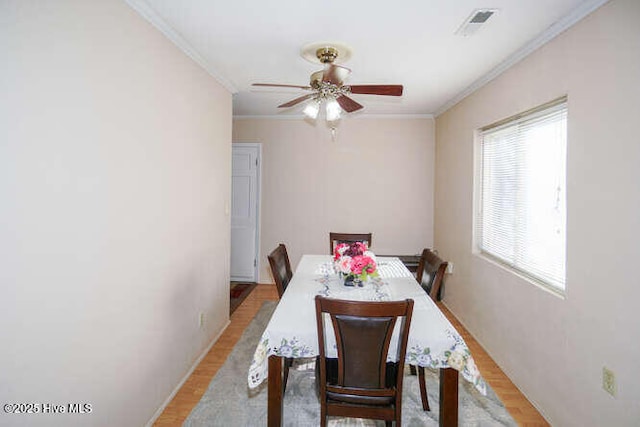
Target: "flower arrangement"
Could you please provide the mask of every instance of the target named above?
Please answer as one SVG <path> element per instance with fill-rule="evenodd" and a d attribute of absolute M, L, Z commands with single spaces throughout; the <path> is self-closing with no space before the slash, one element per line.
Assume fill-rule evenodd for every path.
<path fill-rule="evenodd" d="M 346 276 L 345 283 L 350 280 L 357 279 L 363 282 L 369 277 L 378 277 L 377 266 L 375 256 L 368 248 L 364 242 L 355 242 L 353 243 L 341 243 L 337 245 L 334 250 L 334 266 L 337 272 Z"/>

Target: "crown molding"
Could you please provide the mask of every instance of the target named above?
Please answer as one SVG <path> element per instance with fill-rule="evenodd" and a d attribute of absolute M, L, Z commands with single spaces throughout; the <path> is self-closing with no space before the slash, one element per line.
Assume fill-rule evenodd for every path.
<path fill-rule="evenodd" d="M 349 119 L 433 119 L 435 115 L 431 114 L 377 114 L 373 113 L 371 114 L 363 113 L 357 116 L 351 117 Z"/>
<path fill-rule="evenodd" d="M 436 117 L 445 112 L 468 96 L 487 84 L 520 61 L 550 41 L 610 0 L 590 0 L 582 4 L 557 21 L 536 37 L 519 49 L 498 65 L 455 96 L 440 107 L 435 111 L 434 116 Z"/>
<path fill-rule="evenodd" d="M 306 116 L 299 114 L 294 115 L 232 115 L 233 120 L 245 120 L 257 119 L 280 120 L 304 120 Z"/>
<path fill-rule="evenodd" d="M 402 119 L 415 118 L 433 118 L 439 116 L 462 100 L 487 84 L 507 70 L 600 7 L 610 0 L 591 0 L 582 4 L 554 23 L 542 33 L 523 46 L 491 70 L 441 106 L 432 114 L 362 114 L 352 118 L 369 118 L 373 119 L 394 118 Z M 226 89 L 234 95 L 239 92 L 233 83 L 224 77 L 212 66 L 174 29 L 143 0 L 125 0 L 125 2 L 141 16 L 149 22 L 187 55 L 211 75 Z M 237 120 L 252 119 L 297 120 L 304 119 L 304 115 L 268 115 L 264 116 L 256 115 L 240 116 L 232 116 Z"/>
<path fill-rule="evenodd" d="M 343 116 L 341 120 L 348 118 L 349 120 L 370 119 L 433 119 L 435 118 L 433 114 L 360 114 L 356 116 Z M 254 119 L 277 120 L 305 120 L 308 118 L 301 114 L 294 115 L 234 115 L 233 120 L 249 120 Z"/>
<path fill-rule="evenodd" d="M 238 92 L 237 88 L 227 79 L 225 78 L 212 66 L 172 27 L 143 0 L 125 0 L 126 3 L 140 15 L 149 22 L 172 42 L 189 57 L 199 65 L 220 83 L 222 86 L 233 94 Z"/>

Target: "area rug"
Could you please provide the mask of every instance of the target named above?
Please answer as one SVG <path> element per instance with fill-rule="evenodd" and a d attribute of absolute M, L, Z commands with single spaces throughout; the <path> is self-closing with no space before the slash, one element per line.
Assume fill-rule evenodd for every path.
<path fill-rule="evenodd" d="M 203 397 L 192 411 L 182 426 L 267 426 L 267 392 L 266 381 L 257 390 L 249 390 L 247 383 L 247 373 L 256 346 L 276 306 L 276 302 L 265 302 L 254 319 L 247 328 L 230 355 L 211 382 Z M 315 390 L 315 372 L 311 369 L 292 369 L 289 374 L 284 400 L 283 425 L 288 426 L 319 426 L 319 404 Z M 487 395 L 483 396 L 470 384 L 461 378 L 459 388 L 459 425 L 488 427 L 497 426 L 517 426 L 491 388 L 487 385 Z M 404 381 L 402 422 L 404 426 L 438 426 L 439 385 L 437 371 L 426 370 L 427 389 L 431 411 L 427 412 L 422 410 L 417 377 L 407 374 Z M 384 422 L 343 418 L 329 418 L 329 426 L 383 426 Z"/>
<path fill-rule="evenodd" d="M 236 309 L 244 300 L 256 286 L 256 283 L 234 282 L 230 282 L 230 314 L 232 314 Z"/>

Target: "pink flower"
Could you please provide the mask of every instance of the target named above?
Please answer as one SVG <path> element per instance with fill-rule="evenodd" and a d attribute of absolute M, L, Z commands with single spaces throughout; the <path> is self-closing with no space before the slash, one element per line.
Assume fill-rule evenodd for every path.
<path fill-rule="evenodd" d="M 349 249 L 349 245 L 345 243 L 339 243 L 334 249 L 334 261 L 336 261 Z"/>
<path fill-rule="evenodd" d="M 367 274 L 371 274 L 375 272 L 377 268 L 375 261 L 368 256 L 359 255 L 351 258 L 351 270 L 354 274 L 362 276 L 363 272 Z"/>
<path fill-rule="evenodd" d="M 362 269 L 365 265 L 362 264 L 362 256 L 358 255 L 351 258 L 351 270 L 354 274 L 359 275 L 362 273 Z"/>
<path fill-rule="evenodd" d="M 352 258 L 348 256 L 345 255 L 338 259 L 336 263 L 337 270 L 342 273 L 346 274 L 350 274 L 351 272 L 351 266 Z"/>
<path fill-rule="evenodd" d="M 377 266 L 375 260 L 372 258 L 368 256 L 363 256 L 363 257 L 367 264 L 366 263 L 366 268 L 365 270 L 367 274 L 371 274 L 375 272 L 377 270 Z"/>
<path fill-rule="evenodd" d="M 370 276 L 377 276 L 377 266 L 374 254 L 368 250 L 367 245 L 362 242 L 355 242 L 351 243 L 339 243 L 334 250 L 334 267 L 337 272 L 344 274 L 352 274 L 358 276 L 363 280 Z"/>

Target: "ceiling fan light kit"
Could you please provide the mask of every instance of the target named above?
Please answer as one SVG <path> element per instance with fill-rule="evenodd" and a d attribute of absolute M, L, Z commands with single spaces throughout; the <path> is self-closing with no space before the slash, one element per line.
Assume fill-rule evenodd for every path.
<path fill-rule="evenodd" d="M 335 99 L 333 99 L 326 102 L 326 117 L 327 121 L 335 121 L 339 119 L 341 115 L 341 111 L 342 111 L 341 107 Z"/>
<path fill-rule="evenodd" d="M 315 120 L 318 116 L 321 104 L 325 104 L 325 117 L 328 122 L 334 122 L 339 120 L 343 111 L 349 113 L 360 110 L 363 106 L 351 98 L 350 94 L 363 94 L 393 96 L 401 96 L 403 91 L 402 85 L 345 85 L 344 81 L 349 77 L 351 70 L 345 67 L 334 63 L 338 58 L 345 62 L 351 55 L 350 49 L 341 43 L 315 43 L 304 46 L 301 52 L 302 57 L 312 62 L 324 64 L 324 69 L 311 74 L 309 86 L 303 86 L 282 84 L 254 83 L 253 86 L 272 87 L 291 87 L 309 91 L 313 93 L 301 96 L 278 106 L 280 108 L 288 108 L 306 101 L 303 113 L 309 118 Z"/>
<path fill-rule="evenodd" d="M 314 100 L 314 101 L 307 103 L 303 111 L 303 114 L 309 118 L 315 120 L 317 117 L 319 113 L 320 107 L 320 102 Z"/>

